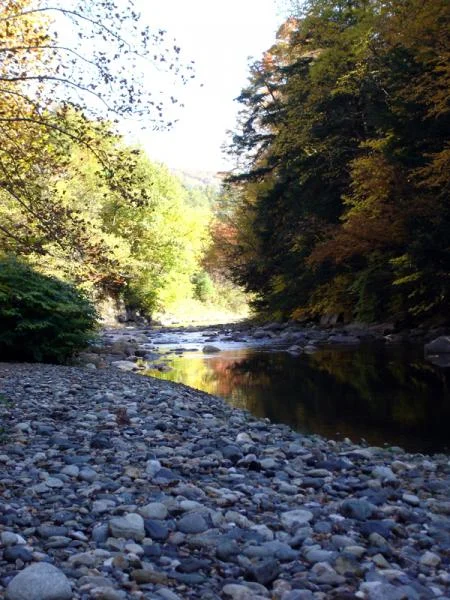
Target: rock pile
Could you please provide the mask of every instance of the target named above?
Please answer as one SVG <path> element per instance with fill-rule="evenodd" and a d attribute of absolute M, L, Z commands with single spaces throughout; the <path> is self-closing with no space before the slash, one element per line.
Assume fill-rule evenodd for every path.
<path fill-rule="evenodd" d="M 400 448 L 370 448 L 303 435 L 229 407 L 223 401 L 179 385 L 109 369 L 94 370 L 44 365 L 0 365 L 0 596 L 12 600 L 173 600 L 188 599 L 217 600 L 321 600 L 332 599 L 391 600 L 450 599 L 450 457 L 405 454 Z"/>

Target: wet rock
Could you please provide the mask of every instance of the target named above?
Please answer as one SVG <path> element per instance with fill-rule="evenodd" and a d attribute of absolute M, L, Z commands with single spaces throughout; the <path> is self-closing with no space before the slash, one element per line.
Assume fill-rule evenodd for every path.
<path fill-rule="evenodd" d="M 208 344 L 204 346 L 203 347 L 202 349 L 203 353 L 216 353 L 220 352 L 220 348 L 216 346 L 210 344 Z"/>
<path fill-rule="evenodd" d="M 431 341 L 425 345 L 424 349 L 426 354 L 450 354 L 450 336 L 441 336 Z"/>

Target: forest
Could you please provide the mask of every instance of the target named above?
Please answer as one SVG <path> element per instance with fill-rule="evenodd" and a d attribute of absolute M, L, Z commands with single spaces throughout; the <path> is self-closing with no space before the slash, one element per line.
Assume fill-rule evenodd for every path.
<path fill-rule="evenodd" d="M 193 66 L 164 31 L 153 32 L 143 25 L 132 1 L 118 2 L 99 0 L 88 5 L 79 0 L 49 6 L 39 0 L 5 0 L 0 7 L 0 301 L 2 324 L 0 352 L 12 346 L 11 330 L 25 338 L 53 327 L 48 293 L 55 294 L 57 307 L 115 297 L 147 317 L 194 302 L 201 308 L 212 304 L 238 313 L 246 304 L 244 289 L 256 315 L 263 319 L 393 321 L 405 324 L 448 321 L 450 302 L 449 102 L 450 56 L 448 37 L 450 9 L 447 0 L 309 0 L 297 7 L 279 30 L 276 43 L 251 65 L 248 83 L 239 96 L 240 114 L 227 151 L 234 163 L 222 190 L 189 184 L 161 164 L 151 162 L 140 147 L 130 144 L 118 126 L 126 118 L 150 117 L 153 128 L 169 127 L 167 105 L 177 105 L 176 97 L 163 98 L 152 86 L 143 86 L 150 69 L 156 66 L 183 83 L 196 76 Z"/>
<path fill-rule="evenodd" d="M 51 7 L 43 2 L 32 0 L 8 0 L 0 8 L 0 256 L 7 261 L 16 260 L 43 275 L 69 283 L 97 303 L 106 297 L 118 298 L 143 315 L 150 316 L 156 312 L 176 310 L 183 302 L 215 303 L 232 310 L 236 300 L 229 291 L 231 285 L 215 276 L 215 281 L 204 269 L 202 260 L 211 243 L 210 230 L 213 225 L 218 190 L 210 186 L 197 186 L 172 173 L 165 165 L 151 162 L 141 148 L 129 144 L 118 126 L 127 118 L 145 118 L 155 128 L 167 128 L 167 105 L 177 104 L 177 98 L 162 98 L 152 87 L 144 85 L 147 71 L 153 67 L 170 72 L 173 79 L 184 83 L 193 77 L 193 67 L 181 54 L 181 49 L 161 31 L 151 32 L 143 24 L 131 1 L 124 3 L 71 1 Z M 3 279 L 7 279 L 8 265 L 4 262 Z"/>
<path fill-rule="evenodd" d="M 311 0 L 301 4 L 279 30 L 277 42 L 252 64 L 248 84 L 238 98 L 242 110 L 228 150 L 236 160 L 236 167 L 228 178 L 228 211 L 216 241 L 226 255 L 234 280 L 254 294 L 256 311 L 266 318 L 296 319 L 337 318 L 344 321 L 394 321 L 403 325 L 448 322 L 450 282 L 449 111 L 450 51 L 448 38 L 450 6 L 446 0 Z"/>

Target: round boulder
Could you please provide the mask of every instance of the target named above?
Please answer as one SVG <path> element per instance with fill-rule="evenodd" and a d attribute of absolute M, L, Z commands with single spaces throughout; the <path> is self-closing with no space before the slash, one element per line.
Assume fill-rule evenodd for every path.
<path fill-rule="evenodd" d="M 59 569 L 48 563 L 43 562 L 30 565 L 20 572 L 14 578 L 9 584 L 6 591 L 6 599 L 11 600 L 71 600 L 72 596 L 72 590 L 68 579 Z"/>

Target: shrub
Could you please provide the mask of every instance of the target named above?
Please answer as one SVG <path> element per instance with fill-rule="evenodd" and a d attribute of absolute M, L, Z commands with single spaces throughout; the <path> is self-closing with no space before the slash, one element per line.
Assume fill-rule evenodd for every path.
<path fill-rule="evenodd" d="M 79 350 L 86 346 L 90 340 L 95 329 L 97 316 L 94 306 L 85 296 L 72 285 L 36 272 L 26 265 L 14 259 L 2 259 L 0 263 L 0 359 L 25 361 L 62 363 L 68 360 Z"/>
<path fill-rule="evenodd" d="M 191 279 L 192 283 L 194 287 L 194 297 L 202 302 L 206 302 L 212 300 L 215 291 L 214 284 L 209 274 L 204 271 L 202 271 L 195 274 Z"/>

